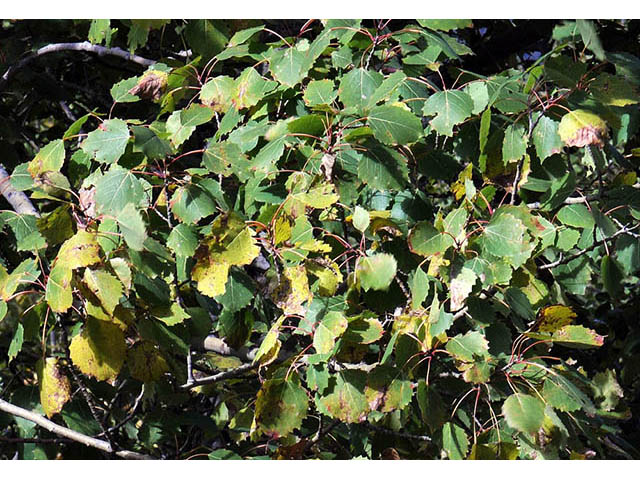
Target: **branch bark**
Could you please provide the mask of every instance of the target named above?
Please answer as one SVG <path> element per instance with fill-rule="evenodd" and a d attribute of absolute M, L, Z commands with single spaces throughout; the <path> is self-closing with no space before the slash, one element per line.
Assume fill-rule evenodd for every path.
<path fill-rule="evenodd" d="M 105 441 L 99 440 L 59 425 L 36 413 L 22 408 L 0 399 L 0 410 L 15 416 L 17 416 L 33 422 L 51 432 L 55 434 L 85 445 L 94 448 L 110 453 L 114 453 L 118 457 L 126 459 L 144 459 L 151 460 L 153 457 L 126 450 L 122 450 L 114 451 L 109 443 Z"/>
<path fill-rule="evenodd" d="M 15 189 L 10 182 L 10 176 L 2 164 L 0 164 L 0 195 L 4 196 L 5 198 L 10 204 L 15 212 L 21 215 L 26 214 L 40 217 L 38 212 L 26 194 Z"/>
<path fill-rule="evenodd" d="M 23 68 L 36 59 L 44 55 L 57 52 L 70 51 L 82 51 L 95 54 L 99 56 L 115 56 L 143 66 L 149 66 L 155 64 L 155 61 L 136 55 L 130 53 L 117 47 L 109 48 L 98 45 L 94 45 L 87 41 L 83 42 L 49 44 L 37 50 L 33 53 L 25 57 L 15 64 L 6 70 L 0 79 L 0 93 L 4 90 L 16 72 Z"/>

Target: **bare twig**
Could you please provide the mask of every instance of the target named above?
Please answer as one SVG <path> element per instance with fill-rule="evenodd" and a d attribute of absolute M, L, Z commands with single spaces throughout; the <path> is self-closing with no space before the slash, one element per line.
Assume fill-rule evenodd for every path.
<path fill-rule="evenodd" d="M 55 434 L 85 445 L 94 448 L 110 453 L 114 453 L 118 457 L 126 459 L 154 459 L 152 457 L 132 451 L 124 450 L 114 451 L 108 442 L 91 437 L 57 424 L 34 412 L 22 408 L 0 399 L 0 410 L 10 414 L 33 422 L 51 432 Z"/>
<path fill-rule="evenodd" d="M 33 53 L 25 57 L 15 64 L 7 69 L 0 79 L 0 92 L 4 90 L 9 82 L 16 72 L 23 68 L 36 59 L 44 55 L 57 52 L 70 51 L 82 51 L 96 54 L 99 56 L 115 56 L 143 66 L 149 66 L 157 63 L 153 60 L 147 59 L 130 53 L 117 47 L 109 48 L 98 45 L 94 45 L 87 41 L 83 42 L 49 44 L 37 50 Z"/>
<path fill-rule="evenodd" d="M 568 263 L 573 260 L 593 250 L 599 246 L 623 234 L 632 234 L 631 231 L 636 228 L 640 225 L 636 225 L 635 227 L 631 228 L 624 228 L 616 232 L 610 236 L 597 241 L 592 245 L 566 257 L 562 257 L 556 261 L 551 263 L 542 265 L 538 267 L 538 270 L 544 270 L 556 267 L 557 266 Z"/>
<path fill-rule="evenodd" d="M 251 370 L 258 367 L 259 363 L 248 363 L 232 370 L 226 371 L 210 376 L 197 379 L 195 377 L 193 380 L 182 385 L 179 388 L 183 390 L 187 390 L 202 385 L 212 384 L 224 380 L 238 377 Z"/>

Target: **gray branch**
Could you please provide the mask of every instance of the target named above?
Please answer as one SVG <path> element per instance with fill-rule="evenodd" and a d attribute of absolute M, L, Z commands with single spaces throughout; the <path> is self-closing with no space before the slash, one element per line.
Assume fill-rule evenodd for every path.
<path fill-rule="evenodd" d="M 15 416 L 21 417 L 34 423 L 59 436 L 67 438 L 90 447 L 98 449 L 109 453 L 113 453 L 120 458 L 129 459 L 153 459 L 153 457 L 126 450 L 119 450 L 114 452 L 111 446 L 108 442 L 96 439 L 57 424 L 38 414 L 12 404 L 0 399 L 0 410 Z"/>
<path fill-rule="evenodd" d="M 40 217 L 38 212 L 26 194 L 15 189 L 10 182 L 10 176 L 2 164 L 0 164 L 0 195 L 4 196 L 6 200 L 10 203 L 15 212 L 21 215 L 26 214 Z"/>
<path fill-rule="evenodd" d="M 98 45 L 94 45 L 87 41 L 83 42 L 65 43 L 50 44 L 43 47 L 28 55 L 6 70 L 0 79 L 0 92 L 4 90 L 7 85 L 16 72 L 23 68 L 36 59 L 44 55 L 57 52 L 70 51 L 82 51 L 95 54 L 99 56 L 115 56 L 143 66 L 150 66 L 156 63 L 155 61 L 132 54 L 117 47 L 110 48 Z"/>

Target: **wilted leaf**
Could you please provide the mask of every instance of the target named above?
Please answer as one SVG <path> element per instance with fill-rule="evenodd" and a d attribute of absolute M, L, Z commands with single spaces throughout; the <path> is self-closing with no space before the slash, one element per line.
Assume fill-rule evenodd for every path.
<path fill-rule="evenodd" d="M 61 411 L 64 406 L 71 398 L 71 388 L 69 380 L 61 370 L 57 359 L 53 357 L 47 357 L 38 361 L 36 366 L 38 375 L 38 381 L 40 392 L 40 401 L 45 414 L 50 418 Z"/>
<path fill-rule="evenodd" d="M 152 343 L 148 341 L 142 341 L 135 344 L 127 353 L 127 364 L 132 377 L 138 380 L 146 383 L 159 380 L 169 369 L 166 361 L 156 346 Z"/>

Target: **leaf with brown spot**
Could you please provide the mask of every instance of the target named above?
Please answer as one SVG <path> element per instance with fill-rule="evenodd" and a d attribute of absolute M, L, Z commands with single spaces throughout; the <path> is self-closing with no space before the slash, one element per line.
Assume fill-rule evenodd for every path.
<path fill-rule="evenodd" d="M 36 365 L 40 395 L 40 401 L 45 414 L 50 418 L 61 411 L 64 406 L 71 398 L 71 391 L 69 379 L 63 374 L 59 366 L 57 358 L 49 357 L 44 360 L 40 359 Z"/>

